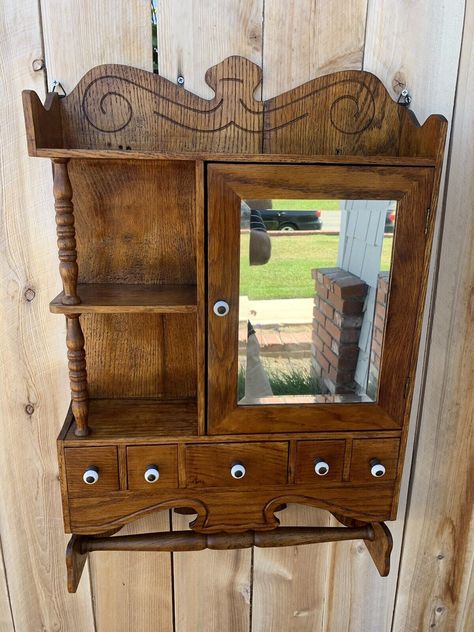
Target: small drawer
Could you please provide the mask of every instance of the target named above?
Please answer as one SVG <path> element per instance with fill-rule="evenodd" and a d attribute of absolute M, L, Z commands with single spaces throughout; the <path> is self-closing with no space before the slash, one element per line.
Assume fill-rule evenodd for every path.
<path fill-rule="evenodd" d="M 350 475 L 351 482 L 360 482 L 391 481 L 395 480 L 397 473 L 398 459 L 400 443 L 399 439 L 358 439 L 353 441 Z"/>
<path fill-rule="evenodd" d="M 329 482 L 337 482 L 342 481 L 344 468 L 345 448 L 345 440 L 322 440 L 320 441 L 298 441 L 296 451 L 295 474 L 295 483 L 298 484 L 323 484 Z"/>
<path fill-rule="evenodd" d="M 119 479 L 117 449 L 113 447 L 75 448 L 65 448 L 65 459 L 68 493 L 72 496 L 85 496 L 101 494 L 119 490 Z"/>
<path fill-rule="evenodd" d="M 177 461 L 177 445 L 160 446 L 139 446 L 127 447 L 127 467 L 128 489 L 150 491 L 160 488 L 178 486 Z"/>
<path fill-rule="evenodd" d="M 237 443 L 206 445 L 190 445 L 186 447 L 186 474 L 188 487 L 233 487 L 237 488 L 268 485 L 279 485 L 286 484 L 287 478 L 288 446 L 286 442 L 269 442 L 267 443 Z"/>

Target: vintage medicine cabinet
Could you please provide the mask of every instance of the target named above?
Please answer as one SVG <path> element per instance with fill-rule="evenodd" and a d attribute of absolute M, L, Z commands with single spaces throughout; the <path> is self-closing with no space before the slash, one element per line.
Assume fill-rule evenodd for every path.
<path fill-rule="evenodd" d="M 381 575 L 388 574 L 392 536 L 383 521 L 395 519 L 406 443 L 446 126 L 444 117 L 433 115 L 421 127 L 407 108 L 392 101 L 380 81 L 368 72 L 348 71 L 321 77 L 265 102 L 254 99 L 262 71 L 247 59 L 231 57 L 207 71 L 206 80 L 216 94 L 212 100 L 202 99 L 159 76 L 127 66 L 105 65 L 91 69 L 67 97 L 49 94 L 44 107 L 34 92 L 23 92 L 29 155 L 50 158 L 54 166 L 54 192 L 62 291 L 51 303 L 51 311 L 67 318 L 67 352 L 72 402 L 58 441 L 65 528 L 72 536 L 66 555 L 69 591 L 75 591 L 88 553 L 97 550 L 188 550 L 290 545 L 363 538 Z M 169 508 L 194 515 L 190 531 L 132 536 L 114 535 L 122 526 L 145 514 Z M 289 503 L 309 504 L 329 510 L 343 527 L 280 528 L 277 513 Z"/>

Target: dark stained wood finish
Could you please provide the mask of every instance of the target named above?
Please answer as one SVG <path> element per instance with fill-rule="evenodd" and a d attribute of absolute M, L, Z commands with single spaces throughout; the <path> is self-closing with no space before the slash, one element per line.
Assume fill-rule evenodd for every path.
<path fill-rule="evenodd" d="M 82 448 L 65 448 L 65 461 L 67 473 L 67 487 L 70 497 L 77 496 L 91 497 L 104 495 L 108 492 L 115 492 L 119 490 L 119 474 L 117 450 L 115 447 L 86 447 Z M 96 483 L 89 485 L 83 481 L 83 475 L 86 470 L 92 468 L 97 468 L 99 474 L 99 478 Z"/>
<path fill-rule="evenodd" d="M 91 399 L 89 403 L 89 426 L 90 434 L 86 437 L 78 439 L 73 433 L 72 416 L 69 412 L 65 424 L 66 432 L 64 439 L 68 446 L 96 445 L 110 443 L 114 445 L 120 443 L 135 443 L 169 441 L 181 437 L 191 438 L 197 436 L 197 411 L 196 400 L 181 400 L 175 401 L 140 399 L 107 399 Z"/>
<path fill-rule="evenodd" d="M 154 492 L 158 492 L 162 488 L 178 486 L 177 455 L 177 447 L 172 445 L 166 446 L 137 446 L 127 447 L 127 456 L 128 490 L 141 490 Z M 156 466 L 159 471 L 159 478 L 155 483 L 150 483 L 145 480 L 144 475 L 147 468 L 152 465 Z"/>
<path fill-rule="evenodd" d="M 303 153 L 329 155 L 387 155 L 434 156 L 437 151 L 437 140 L 445 126 L 444 117 L 432 115 L 421 129 L 412 112 L 394 103 L 381 82 L 372 73 L 356 71 L 343 71 L 320 77 L 265 102 L 264 127 L 264 153 Z M 411 146 L 408 153 L 406 145 L 400 143 L 401 131 L 407 128 L 418 138 Z"/>
<path fill-rule="evenodd" d="M 383 480 L 392 480 L 396 479 L 399 454 L 400 441 L 396 439 L 381 439 L 375 440 L 355 439 L 353 442 L 350 475 L 351 482 L 379 482 Z M 372 477 L 370 461 L 374 459 L 379 461 L 386 467 L 386 474 L 382 477 L 378 478 Z"/>
<path fill-rule="evenodd" d="M 365 544 L 370 554 L 379 573 L 383 577 L 388 576 L 390 569 L 390 559 L 393 546 L 393 539 L 390 531 L 386 524 L 382 522 L 370 523 L 373 530 L 373 538 L 364 539 Z M 363 522 L 342 516 L 337 514 L 333 514 L 336 519 L 342 524 L 349 528 L 355 528 L 364 526 Z"/>
<path fill-rule="evenodd" d="M 344 440 L 322 441 L 297 441 L 295 464 L 295 484 L 325 485 L 329 483 L 342 481 L 343 477 L 345 458 L 345 446 L 346 442 Z M 324 476 L 320 476 L 315 473 L 314 465 L 317 460 L 322 460 L 328 463 L 329 469 L 328 473 Z"/>
<path fill-rule="evenodd" d="M 69 504 L 72 533 L 97 534 L 126 524 L 151 512 L 166 510 L 173 507 L 192 507 L 198 516 L 191 524 L 193 530 L 200 532 L 241 532 L 249 529 L 270 530 L 278 526 L 279 522 L 274 513 L 284 504 L 302 504 L 320 508 L 366 522 L 389 520 L 396 518 L 391 508 L 395 484 L 389 481 L 381 482 L 374 484 L 360 484 L 343 483 L 315 488 L 308 485 L 245 486 L 240 489 L 233 487 L 163 489 L 158 492 L 142 491 L 108 493 L 101 496 L 74 496 L 69 498 Z"/>
<path fill-rule="evenodd" d="M 69 541 L 66 550 L 67 585 L 68 591 L 70 593 L 75 593 L 81 578 L 83 569 L 88 557 L 88 553 L 82 551 L 83 539 L 79 536 L 73 535 Z"/>
<path fill-rule="evenodd" d="M 129 67 L 108 64 L 91 69 L 65 99 L 49 93 L 44 107 L 34 92 L 22 93 L 29 154 L 52 158 L 60 269 L 64 290 L 51 304 L 51 312 L 66 314 L 72 404 L 57 443 L 66 532 L 108 535 L 149 512 L 179 508 L 196 514 L 190 534 L 154 534 L 121 538 L 72 538 L 67 551 L 68 589 L 75 591 L 89 550 L 196 550 L 288 545 L 362 537 L 381 575 L 387 575 L 392 541 L 383 519 L 395 519 L 407 434 L 447 121 L 432 114 L 421 127 L 409 110 L 393 102 L 380 81 L 368 72 L 346 71 L 318 78 L 265 102 L 253 98 L 262 70 L 247 59 L 232 56 L 208 70 L 206 80 L 216 95 L 208 101 L 157 75 Z M 275 198 L 394 199 L 398 201 L 393 270 L 377 404 L 288 404 L 242 407 L 236 405 L 240 198 Z M 348 529 L 278 529 L 277 512 L 289 502 L 327 509 Z M 211 308 L 217 299 L 228 300 L 232 310 L 226 319 L 216 319 Z M 81 481 L 84 470 L 90 466 L 99 467 L 99 482 L 90 487 Z M 142 478 L 148 464 L 160 467 L 160 482 L 151 485 Z M 386 466 L 386 475 L 378 480 L 370 475 L 370 460 L 377 458 Z M 323 458 L 331 465 L 328 476 L 314 475 L 314 459 Z M 243 462 L 247 475 L 238 481 L 229 475 L 234 462 Z"/>
<path fill-rule="evenodd" d="M 78 447 L 86 445 L 121 445 L 125 444 L 138 445 L 145 443 L 192 443 L 196 441 L 197 429 L 197 409 L 196 402 L 192 400 L 169 401 L 163 400 L 136 399 L 90 399 L 89 428 L 90 432 L 87 437 L 75 437 L 73 430 L 73 418 L 70 410 L 67 414 L 61 437 L 68 447 Z M 318 440 L 327 441 L 344 440 L 349 448 L 352 438 L 380 439 L 400 437 L 401 431 L 383 431 L 373 432 L 354 431 L 350 432 L 318 432 Z M 296 437 L 301 440 L 314 440 L 314 433 L 275 433 L 271 438 L 278 441 L 290 441 Z M 226 442 L 236 443 L 236 435 L 222 435 L 218 437 L 204 435 L 199 437 L 199 444 L 210 444 Z M 268 441 L 268 434 L 239 434 L 238 438 L 239 442 Z"/>
<path fill-rule="evenodd" d="M 209 222 L 212 227 L 208 237 L 208 316 L 209 326 L 208 349 L 209 375 L 208 401 L 209 411 L 209 433 L 216 434 L 249 432 L 312 431 L 360 429 L 368 430 L 401 428 L 410 399 L 404 396 L 407 380 L 415 381 L 413 355 L 418 348 L 419 330 L 423 306 L 420 302 L 420 293 L 426 282 L 425 258 L 428 243 L 424 236 L 426 212 L 430 204 L 434 170 L 427 168 L 409 168 L 393 170 L 381 167 L 306 166 L 284 165 L 233 165 L 211 164 L 208 168 L 208 188 Z M 265 199 L 270 198 L 297 199 L 397 199 L 397 230 L 394 242 L 390 297 L 384 342 L 385 350 L 382 363 L 377 404 L 292 404 L 264 406 L 238 406 L 236 398 L 238 370 L 238 328 L 240 236 L 240 199 Z M 214 315 L 213 306 L 216 300 L 226 300 L 230 306 L 230 313 L 223 319 Z M 413 239 L 413 235 L 422 235 L 420 239 Z"/>
<path fill-rule="evenodd" d="M 68 96 L 60 101 L 62 130 L 58 122 L 57 112 L 44 109 L 33 92 L 24 92 L 25 114 L 31 155 L 45 154 L 50 148 L 134 152 L 158 151 L 165 152 L 253 153 L 321 155 L 332 156 L 376 155 L 437 157 L 439 141 L 446 129 L 444 117 L 433 115 L 421 128 L 411 112 L 391 99 L 381 82 L 372 73 L 357 71 L 344 71 L 317 78 L 265 102 L 254 99 L 254 93 L 261 80 L 262 70 L 249 60 L 234 55 L 206 71 L 206 81 L 216 94 L 211 100 L 200 98 L 162 77 L 136 68 L 108 64 L 91 69 Z"/>
<path fill-rule="evenodd" d="M 265 443 L 234 443 L 207 445 L 190 445 L 186 447 L 186 464 L 187 488 L 202 488 L 223 487 L 241 489 L 247 487 L 253 487 L 286 484 L 287 478 L 288 444 L 284 442 L 274 442 L 270 441 Z M 239 463 L 245 466 L 246 472 L 242 478 L 236 479 L 231 476 L 231 466 Z"/>
<path fill-rule="evenodd" d="M 79 283 L 106 283 L 196 285 L 195 219 L 194 206 L 195 184 L 195 166 L 192 162 L 128 161 L 72 160 L 68 169 L 72 186 L 76 223 L 79 275 Z"/>
<path fill-rule="evenodd" d="M 52 158 L 75 158 L 100 160 L 144 160 L 214 162 L 231 163 L 328 164 L 379 166 L 422 166 L 433 167 L 437 165 L 436 159 L 411 156 L 350 156 L 338 155 L 332 156 L 304 154 L 269 154 L 233 153 L 229 154 L 209 152 L 196 152 L 176 151 L 170 152 L 85 149 L 62 148 L 64 149 L 40 149 L 33 155 L 37 157 Z"/>
<path fill-rule="evenodd" d="M 62 301 L 65 305 L 76 305 L 81 302 L 77 294 L 77 287 L 78 271 L 74 219 L 74 208 L 71 200 L 73 194 L 68 172 L 68 159 L 55 159 L 53 163 L 53 191 L 55 202 L 58 253 L 60 262 L 59 269 L 64 289 Z"/>
<path fill-rule="evenodd" d="M 46 148 L 52 148 L 63 147 L 63 137 L 59 94 L 55 92 L 51 92 L 47 94 L 44 107 L 39 97 L 34 91 L 28 90 L 22 91 L 22 98 L 28 148 L 28 152 L 31 156 L 36 155 L 39 147 Z"/>
<path fill-rule="evenodd" d="M 268 532 L 249 531 L 239 534 L 200 534 L 187 531 L 182 531 L 166 533 L 142 534 L 127 536 L 108 537 L 81 538 L 81 552 L 88 552 L 110 550 L 162 551 L 169 552 L 210 550 L 227 550 L 249 548 L 253 546 L 262 547 L 280 547 L 359 539 L 371 540 L 375 537 L 371 523 L 363 526 L 350 528 L 328 527 L 284 527 Z"/>
<path fill-rule="evenodd" d="M 84 345 L 84 338 L 78 314 L 66 315 L 66 337 L 69 377 L 72 403 L 71 404 L 72 413 L 75 419 L 75 431 L 76 436 L 84 436 L 88 434 L 88 417 L 89 401 L 87 382 L 87 375 Z"/>
<path fill-rule="evenodd" d="M 196 313 L 196 287 L 192 285 L 155 285 L 121 284 L 78 284 L 77 291 L 81 299 L 80 313 Z M 71 314 L 78 311 L 76 307 L 63 304 L 64 293 L 60 293 L 50 304 L 50 312 L 57 314 Z"/>
<path fill-rule="evenodd" d="M 363 539 L 367 546 L 374 551 L 373 558 L 382 577 L 388 574 L 389 568 L 391 545 L 388 549 L 387 542 L 391 542 L 391 534 L 385 524 L 371 523 L 361 525 L 343 528 L 333 527 L 284 527 L 268 532 L 248 531 L 238 534 L 199 534 L 188 531 L 131 535 L 114 537 L 96 537 L 72 536 L 68 544 L 66 555 L 68 574 L 68 591 L 72 593 L 76 591 L 88 553 L 95 551 L 129 551 L 174 552 L 209 550 L 232 550 L 254 547 L 281 547 Z"/>
<path fill-rule="evenodd" d="M 171 314 L 167 315 L 150 313 L 130 314 L 107 314 L 84 314 L 81 318 L 84 333 L 87 355 L 90 396 L 96 398 L 121 398 L 140 397 L 169 400 L 186 399 L 196 399 L 197 380 L 196 375 L 196 314 Z"/>
<path fill-rule="evenodd" d="M 206 369 L 206 302 L 207 298 L 206 293 L 206 218 L 205 181 L 205 164 L 201 161 L 197 161 L 195 165 L 195 185 L 196 261 L 197 307 L 196 319 L 197 329 L 197 342 L 196 346 L 197 358 L 197 396 L 198 418 L 198 435 L 203 436 L 206 432 L 206 382 L 207 378 Z"/>

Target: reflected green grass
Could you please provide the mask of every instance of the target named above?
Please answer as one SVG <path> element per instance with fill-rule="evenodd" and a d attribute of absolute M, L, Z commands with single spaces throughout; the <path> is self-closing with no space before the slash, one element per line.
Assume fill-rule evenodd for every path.
<path fill-rule="evenodd" d="M 278 200 L 272 200 L 272 208 L 279 210 L 340 210 L 340 200 Z"/>
<path fill-rule="evenodd" d="M 339 236 L 318 234 L 314 235 L 285 235 L 272 238 L 272 255 L 270 261 L 262 266 L 248 266 L 249 234 L 241 234 L 241 259 L 240 294 L 245 295 L 254 300 L 266 300 L 284 298 L 309 298 L 314 296 L 314 281 L 311 276 L 311 270 L 315 268 L 336 267 Z M 380 271 L 389 271 L 393 238 L 389 236 L 384 238 Z"/>

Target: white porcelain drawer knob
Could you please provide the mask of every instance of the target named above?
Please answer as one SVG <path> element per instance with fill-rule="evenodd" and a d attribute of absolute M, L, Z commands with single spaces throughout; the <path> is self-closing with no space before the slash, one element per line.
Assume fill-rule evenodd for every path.
<path fill-rule="evenodd" d="M 157 466 L 155 465 L 149 465 L 146 470 L 144 474 L 144 476 L 145 480 L 149 483 L 154 483 L 158 481 L 160 476 L 159 470 Z"/>
<path fill-rule="evenodd" d="M 386 469 L 384 465 L 377 459 L 372 459 L 370 462 L 372 476 L 379 478 L 384 476 L 386 472 Z"/>
<path fill-rule="evenodd" d="M 328 474 L 330 468 L 328 463 L 321 459 L 317 459 L 314 466 L 315 473 L 319 476 L 324 476 Z"/>
<path fill-rule="evenodd" d="M 83 476 L 83 480 L 85 484 L 91 485 L 95 484 L 99 479 L 99 473 L 98 468 L 94 467 L 90 467 L 84 472 Z"/>
<path fill-rule="evenodd" d="M 235 463 L 237 464 L 232 465 L 230 472 L 232 477 L 235 479 L 240 479 L 244 477 L 246 473 L 246 469 L 244 465 L 240 463 Z"/>
<path fill-rule="evenodd" d="M 214 304 L 213 309 L 214 312 L 217 316 L 222 317 L 226 316 L 229 312 L 229 304 L 223 300 L 219 300 Z"/>

